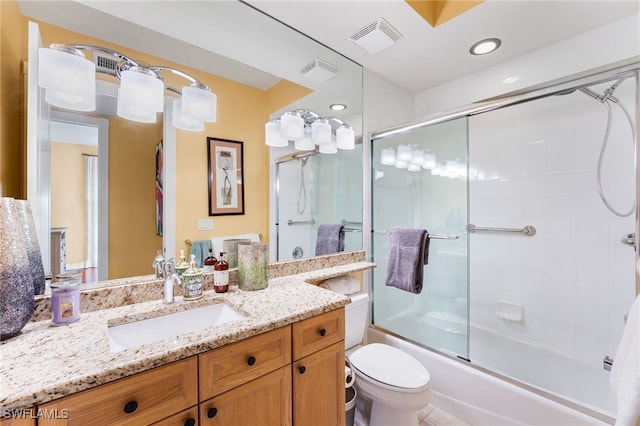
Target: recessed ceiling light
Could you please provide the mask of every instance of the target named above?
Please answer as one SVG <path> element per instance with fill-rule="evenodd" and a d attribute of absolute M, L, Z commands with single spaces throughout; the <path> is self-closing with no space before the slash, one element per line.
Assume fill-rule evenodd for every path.
<path fill-rule="evenodd" d="M 499 48 L 501 44 L 501 40 L 497 38 L 489 38 L 479 41 L 472 45 L 470 49 L 470 53 L 474 55 L 482 55 L 487 54 Z"/>
<path fill-rule="evenodd" d="M 330 109 L 334 111 L 341 111 L 346 109 L 348 107 L 344 104 L 332 104 L 331 106 L 330 104 Z"/>

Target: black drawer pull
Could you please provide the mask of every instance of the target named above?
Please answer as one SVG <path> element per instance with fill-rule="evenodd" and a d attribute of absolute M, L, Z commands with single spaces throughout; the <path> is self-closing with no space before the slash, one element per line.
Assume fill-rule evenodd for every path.
<path fill-rule="evenodd" d="M 185 421 L 184 426 L 195 426 L 196 424 L 196 423 L 195 419 L 191 418 L 190 418 Z"/>
<path fill-rule="evenodd" d="M 137 408 L 138 407 L 138 403 L 134 400 L 127 402 L 124 407 L 124 412 L 128 414 L 130 414 L 134 412 Z"/>
<path fill-rule="evenodd" d="M 324 337 L 326 334 L 326 329 L 323 328 L 319 330 L 319 332 L 320 336 Z"/>
<path fill-rule="evenodd" d="M 306 370 L 306 367 L 302 366 L 300 366 L 299 365 L 298 370 L 300 374 L 304 374 Z"/>
<path fill-rule="evenodd" d="M 214 418 L 216 416 L 217 412 L 217 408 L 213 407 L 215 408 L 210 408 L 207 413 L 207 417 L 210 418 Z"/>
<path fill-rule="evenodd" d="M 250 356 L 247 360 L 247 364 L 250 366 L 254 365 L 256 361 L 256 358 L 254 356 Z"/>

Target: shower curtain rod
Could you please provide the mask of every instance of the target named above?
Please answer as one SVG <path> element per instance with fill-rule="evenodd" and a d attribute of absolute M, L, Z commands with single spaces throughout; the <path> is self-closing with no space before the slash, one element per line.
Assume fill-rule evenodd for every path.
<path fill-rule="evenodd" d="M 408 123 L 373 132 L 371 136 L 372 141 L 386 137 L 399 134 L 464 117 L 475 115 L 510 106 L 550 96 L 570 90 L 601 83 L 616 78 L 629 77 L 640 69 L 640 54 L 632 58 L 589 70 L 566 77 L 530 87 L 522 90 L 516 91 L 468 105 L 463 108 L 431 115 L 421 120 Z"/>

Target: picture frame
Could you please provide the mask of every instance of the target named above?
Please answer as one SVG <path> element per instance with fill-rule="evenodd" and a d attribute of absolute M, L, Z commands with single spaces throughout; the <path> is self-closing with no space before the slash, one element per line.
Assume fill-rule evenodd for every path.
<path fill-rule="evenodd" d="M 212 137 L 207 137 L 208 177 L 208 188 L 209 216 L 230 215 L 244 215 L 243 146 L 243 142 Z"/>

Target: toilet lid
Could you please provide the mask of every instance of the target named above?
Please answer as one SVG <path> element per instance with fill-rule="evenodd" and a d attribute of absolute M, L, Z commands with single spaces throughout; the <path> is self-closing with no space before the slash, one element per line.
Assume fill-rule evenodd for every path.
<path fill-rule="evenodd" d="M 394 347 L 384 344 L 376 343 L 368 344 L 357 350 L 349 357 L 352 366 L 367 376 L 375 380 L 395 387 L 412 389 L 424 387 L 429 383 L 430 379 L 429 371 L 418 361 L 410 355 Z"/>

